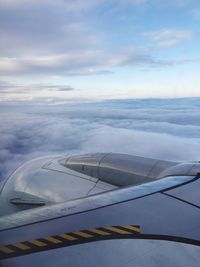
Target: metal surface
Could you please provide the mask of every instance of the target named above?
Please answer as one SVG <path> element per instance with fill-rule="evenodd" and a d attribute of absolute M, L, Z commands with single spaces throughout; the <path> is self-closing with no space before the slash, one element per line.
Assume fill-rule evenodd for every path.
<path fill-rule="evenodd" d="M 101 266 L 108 267 L 150 267 L 199 267 L 199 262 L 200 248 L 195 246 L 166 241 L 142 240 L 121 239 L 119 240 L 109 240 L 68 247 L 49 251 L 6 260 L 1 263 L 1 267 L 33 267 L 38 266 L 49 267 L 53 267 L 57 266 L 62 267 L 103 267 Z"/>
<path fill-rule="evenodd" d="M 0 195 L 2 208 L 6 204 L 12 210 L 12 214 L 0 217 L 0 244 L 1 258 L 0 267 L 51 266 L 65 267 L 94 266 L 148 266 L 153 267 L 164 266 L 199 267 L 200 257 L 200 231 L 199 190 L 200 182 L 198 174 L 200 169 L 200 164 L 196 162 L 190 163 L 176 163 L 119 154 L 91 154 L 83 156 L 63 159 L 58 158 L 52 159 L 42 159 L 30 162 L 15 172 L 7 181 Z M 44 199 L 46 206 L 20 211 L 16 207 L 24 204 L 24 199 L 29 203 L 41 203 Z M 130 234 L 130 227 L 136 227 L 139 232 Z M 9 202 L 13 199 L 20 198 L 18 205 Z M 71 164 L 72 169 L 66 168 L 67 164 Z M 4 256 L 10 254 L 13 249 L 11 258 Z M 107 240 L 111 238 L 115 240 Z"/>
<path fill-rule="evenodd" d="M 124 186 L 140 184 L 154 180 L 160 175 L 160 173 L 168 168 L 178 164 L 177 162 L 168 161 L 153 159 L 130 155 L 122 154 L 109 153 L 105 154 L 101 153 L 94 154 L 85 154 L 87 155 L 68 157 L 67 159 L 63 159 L 59 162 L 64 166 L 75 171 L 95 177 L 101 180 L 117 186 L 124 187 Z"/>
<path fill-rule="evenodd" d="M 87 212 L 39 223 L 5 231 L 0 233 L 0 240 L 3 245 L 41 238 L 45 236 L 53 236 L 62 233 L 69 233 L 93 228 L 106 227 L 110 225 L 125 225 L 129 224 L 140 225 L 142 235 L 150 235 L 151 240 L 158 236 L 162 239 L 166 237 L 174 237 L 178 242 L 182 238 L 196 241 L 200 240 L 200 231 L 199 226 L 200 214 L 198 209 L 178 200 L 171 198 L 160 193 L 157 193 L 152 195 L 138 199 L 125 202 Z M 3 260 L 3 266 L 10 266 L 6 264 L 13 264 L 15 267 L 18 261 L 24 266 L 29 263 L 31 255 L 23 256 L 24 260 L 14 258 L 9 260 Z M 182 247 L 181 255 L 183 255 L 187 264 L 199 260 L 199 254 L 195 253 L 196 249 L 193 249 L 193 254 L 192 261 L 184 255 L 188 255 L 188 250 Z M 61 255 L 66 259 L 61 264 L 68 263 L 71 267 L 76 260 L 73 258 L 68 259 L 69 248 L 66 248 Z M 44 255 L 39 255 L 40 260 L 45 261 L 45 257 L 48 262 L 51 260 L 57 266 L 61 266 L 53 257 L 49 258 L 49 255 L 55 255 L 56 252 L 49 252 L 47 257 L 44 251 Z M 137 259 L 139 263 L 146 255 L 141 243 L 137 243 L 136 255 L 140 249 L 140 258 Z M 80 254 L 86 244 L 74 246 L 73 250 L 76 251 L 77 256 L 80 260 Z M 176 258 L 171 262 L 181 264 L 174 254 L 165 254 L 165 261 L 171 260 L 172 255 Z M 155 257 L 155 252 L 151 251 L 151 256 L 155 258 L 155 262 L 151 259 L 151 266 L 159 266 Z M 127 250 L 132 252 L 132 256 L 135 255 L 135 250 L 136 246 L 132 247 L 128 242 Z M 98 261 L 105 255 L 94 254 L 93 257 Z M 94 242 L 90 245 L 95 248 L 101 247 L 98 242 Z M 173 247 L 177 252 L 181 246 L 177 243 Z M 113 254 L 107 257 L 112 264 Z M 158 255 L 163 254 L 157 248 Z M 116 242 L 113 248 L 116 249 Z M 118 254 L 114 256 L 118 259 Z M 38 254 L 34 255 L 37 259 Z M 131 259 L 129 254 L 128 260 Z M 112 251 L 112 246 L 109 250 Z M 59 250 L 54 250 L 58 253 Z M 108 250 L 110 248 L 106 246 Z"/>
<path fill-rule="evenodd" d="M 58 203 L 84 197 L 97 193 L 103 192 L 117 188 L 116 186 L 100 181 L 96 178 L 93 178 L 66 168 L 59 164 L 58 159 L 42 158 L 30 161 L 14 172 L 5 183 L 1 193 L 0 194 L 0 216 L 31 208 L 31 206 L 25 205 L 13 205 L 12 199 L 17 199 L 21 201 L 21 203 L 42 202 L 48 205 L 55 203 Z"/>
<path fill-rule="evenodd" d="M 141 238 L 144 236 L 139 235 L 140 231 L 140 226 L 127 225 L 123 226 L 109 226 L 102 228 L 96 228 L 85 230 L 77 231 L 68 233 L 61 233 L 57 235 L 45 237 L 45 236 L 39 239 L 33 239 L 22 242 L 15 243 L 6 245 L 0 245 L 0 259 L 4 259 L 16 257 L 20 257 L 26 255 L 59 248 L 73 246 L 90 242 L 95 242 L 99 241 L 112 239 L 131 238 L 135 238 L 136 236 Z"/>
<path fill-rule="evenodd" d="M 194 205 L 195 205 L 200 208 L 200 191 L 199 193 L 200 185 L 200 181 L 199 179 L 191 183 L 185 185 L 171 190 L 167 190 L 166 193 L 174 197 L 178 198 L 182 200 L 190 203 Z"/>
<path fill-rule="evenodd" d="M 21 225 L 30 224 L 55 218 L 96 209 L 111 205 L 122 202 L 132 200 L 139 198 L 167 189 L 189 182 L 196 178 L 192 176 L 186 176 L 184 177 L 170 177 L 164 178 L 160 180 L 149 183 L 143 184 L 138 186 L 134 186 L 120 189 L 107 192 L 104 194 L 99 194 L 91 196 L 86 198 L 78 199 L 62 203 L 52 205 L 48 205 L 44 207 L 28 210 L 23 211 L 6 216 L 0 217 L 0 230 L 16 227 Z"/>

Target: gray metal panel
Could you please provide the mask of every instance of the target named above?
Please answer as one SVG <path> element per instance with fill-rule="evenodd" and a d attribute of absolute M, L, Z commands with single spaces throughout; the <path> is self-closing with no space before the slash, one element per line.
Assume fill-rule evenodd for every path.
<path fill-rule="evenodd" d="M 152 168 L 149 173 L 148 176 L 149 177 L 153 179 L 154 178 L 159 178 L 161 173 L 164 171 L 162 170 L 168 170 L 166 169 L 173 167 L 171 166 L 175 166 L 179 163 L 175 162 L 167 161 L 160 160 L 157 160 L 154 166 L 152 166 Z M 174 175 L 172 172 L 171 176 Z M 165 177 L 164 175 L 163 177 Z"/>
<path fill-rule="evenodd" d="M 33 201 L 42 201 L 47 205 L 54 203 L 62 202 L 87 196 L 94 193 L 93 190 L 96 186 L 98 179 L 75 171 L 67 168 L 58 163 L 58 158 L 48 158 L 39 158 L 28 162 L 12 174 L 5 184 L 0 196 L 0 216 L 20 211 L 20 210 L 33 208 L 29 205 L 15 205 L 10 203 L 10 199 L 19 199 L 27 203 Z M 114 189 L 116 189 L 116 186 L 104 183 L 104 187 L 98 187 L 98 193 Z"/>
<path fill-rule="evenodd" d="M 139 225 L 141 228 L 141 234 L 160 235 L 193 239 L 200 241 L 200 230 L 199 226 L 200 216 L 199 208 L 191 205 L 183 201 L 186 201 L 196 205 L 199 203 L 199 188 L 200 184 L 199 180 L 189 182 L 193 178 L 191 177 L 168 177 L 155 182 L 144 184 L 140 186 L 121 189 L 87 198 L 76 200 L 69 202 L 17 213 L 0 219 L 0 224 L 2 231 L 0 231 L 0 239 L 2 244 L 21 242 L 32 239 L 80 230 L 84 230 L 112 225 Z M 19 267 L 44 265 L 45 266 L 60 266 L 58 267 L 71 266 L 75 267 L 84 266 L 128 266 L 149 266 L 153 267 L 164 266 L 182 266 L 199 267 L 200 255 L 199 248 L 192 246 L 166 242 L 162 241 L 122 240 L 115 240 L 113 241 L 101 241 L 89 244 L 79 245 L 67 248 L 29 255 L 1 261 L 0 266 L 5 267 Z M 152 161 L 144 161 L 144 169 L 142 163 L 135 169 L 140 171 L 141 176 L 146 175 L 150 177 L 155 174 L 166 168 L 165 162 L 161 161 Z M 107 169 L 114 168 L 114 165 L 119 166 L 119 173 L 126 173 L 127 168 L 130 174 L 131 168 L 131 163 L 126 166 L 126 161 L 120 165 L 117 159 L 104 155 L 99 162 L 99 163 L 108 157 L 108 162 Z M 189 170 L 196 174 L 198 170 L 198 164 L 189 167 L 184 165 L 180 166 L 178 173 L 184 170 L 188 175 Z M 179 187 L 167 191 L 167 195 L 155 192 L 179 185 Z M 107 188 L 106 184 L 98 181 L 95 191 L 105 187 Z M 16 226 L 17 228 L 9 230 L 5 228 Z M 188 181 L 188 183 L 182 186 L 180 184 Z M 180 199 L 173 198 L 173 194 Z"/>
<path fill-rule="evenodd" d="M 95 182 L 88 180 L 69 174 L 47 170 L 44 169 L 34 175 L 31 179 L 26 189 L 26 193 L 33 195 L 38 196 L 42 198 L 50 203 L 57 203 L 67 201 L 78 198 L 82 197 L 87 196 L 88 192 L 95 186 Z"/>
<path fill-rule="evenodd" d="M 135 184 L 139 184 L 153 180 L 157 178 L 160 172 L 168 168 L 177 164 L 176 162 L 165 161 L 156 159 L 147 158 L 136 156 L 131 155 L 119 154 L 110 153 L 103 158 L 100 164 L 99 171 L 99 178 L 105 181 L 109 181 L 114 184 L 121 186 L 125 186 Z"/>
<path fill-rule="evenodd" d="M 108 205 L 112 205 L 117 203 L 143 197 L 149 194 L 152 194 L 171 187 L 180 185 L 186 182 L 193 181 L 194 177 L 187 176 L 185 177 L 170 177 L 164 178 L 160 180 L 138 186 L 133 186 L 126 188 L 110 191 L 105 193 L 92 196 L 85 198 L 75 200 L 57 204 L 47 206 L 26 211 L 23 211 L 6 216 L 0 217 L 0 230 L 6 229 L 23 225 L 41 221 L 63 216 L 74 214 L 79 212 L 83 212 L 94 209 L 101 208 Z"/>
<path fill-rule="evenodd" d="M 68 175 L 70 175 L 78 177 L 82 179 L 84 179 L 96 182 L 98 181 L 98 179 L 94 177 L 89 176 L 83 173 L 78 172 L 71 169 L 65 167 L 59 163 L 59 159 L 58 161 L 56 160 L 52 160 L 52 162 L 50 162 L 47 166 L 43 166 L 42 169 L 52 170 L 53 171 L 57 172 L 58 175 L 58 172 L 65 173 Z M 56 174 L 55 178 L 55 180 L 57 176 Z"/>
<path fill-rule="evenodd" d="M 149 182 L 153 180 L 153 179 L 148 178 L 148 180 L 146 176 L 144 176 L 132 173 L 130 173 L 118 170 L 111 169 L 107 166 L 104 165 L 104 166 L 99 169 L 99 179 L 102 181 L 104 181 L 112 184 L 119 187 L 124 187 L 132 185 L 137 185 Z"/>
<path fill-rule="evenodd" d="M 156 193 L 151 195 L 137 199 L 114 204 L 109 206 L 99 208 L 81 213 L 73 214 L 38 223 L 4 231 L 0 231 L 0 239 L 2 244 L 7 244 L 26 241 L 43 237 L 72 232 L 76 231 L 113 225 L 139 225 L 141 228 L 141 234 L 162 235 L 174 236 L 200 240 L 200 227 L 199 229 L 200 214 L 199 209 L 186 203 L 160 193 Z M 170 266 L 168 265 L 186 267 L 184 266 L 199 267 L 200 257 L 199 247 L 164 241 L 140 240 L 116 240 L 112 241 L 101 241 L 64 248 L 54 250 L 0 261 L 1 267 L 19 267 L 44 265 L 49 267 L 54 266 L 62 267 L 67 266 L 71 267 L 114 266 L 124 266 L 128 267 L 135 266 L 165 267 Z M 163 179 L 153 183 L 158 183 L 163 182 Z M 124 188 L 118 191 L 126 192 Z"/>
<path fill-rule="evenodd" d="M 172 196 L 179 198 L 183 200 L 191 203 L 200 207 L 200 181 L 199 179 L 195 181 L 195 182 L 187 184 L 183 186 L 170 190 L 166 191 L 166 193 L 171 195 Z"/>
<path fill-rule="evenodd" d="M 3 231 L 0 232 L 0 239 L 2 244 L 6 244 L 25 241 L 46 236 L 50 236 L 68 232 L 101 227 L 112 225 L 140 225 L 142 234 L 163 235 L 175 236 L 193 239 L 200 240 L 200 226 L 199 228 L 200 214 L 199 209 L 180 201 L 160 193 L 157 193 L 146 197 L 117 204 L 81 213 L 63 217 L 17 228 Z"/>
<path fill-rule="evenodd" d="M 110 181 L 110 183 L 120 186 L 125 186 L 133 184 L 139 184 L 145 182 L 147 179 L 148 175 L 152 168 L 155 164 L 157 160 L 153 159 L 140 158 L 140 157 L 121 154 L 107 154 L 102 160 L 99 167 L 99 178 L 104 181 Z"/>
<path fill-rule="evenodd" d="M 145 240 L 130 240 L 122 239 L 120 240 L 109 240 L 63 248 L 16 258 L 5 260 L 1 263 L 1 267 L 33 267 L 37 266 L 50 267 L 118 267 L 184 267 L 199 267 L 200 256 L 200 248 L 194 246 L 165 241 Z"/>
<path fill-rule="evenodd" d="M 200 173 L 200 163 L 198 162 L 191 162 L 187 163 L 187 162 L 185 163 L 180 163 L 176 165 L 164 170 L 159 176 L 160 177 L 164 177 L 174 175 L 198 175 L 196 174 Z"/>
<path fill-rule="evenodd" d="M 65 164 L 66 167 L 85 174 L 93 177 L 97 177 L 98 179 L 98 170 L 99 164 L 101 160 L 106 154 L 102 153 L 97 153 L 95 154 L 87 154 L 69 157 L 66 161 Z M 61 160 L 60 163 L 63 163 Z"/>
<path fill-rule="evenodd" d="M 65 160 L 60 161 L 60 163 L 71 169 L 91 176 L 96 177 L 103 181 L 110 183 L 114 185 L 123 187 L 124 186 L 141 184 L 142 183 L 148 182 L 157 178 L 161 172 L 168 168 L 178 164 L 177 162 L 173 162 L 160 160 L 141 157 L 137 156 L 122 154 L 111 153 L 105 154 L 98 153 L 96 154 L 90 154 L 79 156 L 75 156 L 68 158 L 65 162 Z"/>

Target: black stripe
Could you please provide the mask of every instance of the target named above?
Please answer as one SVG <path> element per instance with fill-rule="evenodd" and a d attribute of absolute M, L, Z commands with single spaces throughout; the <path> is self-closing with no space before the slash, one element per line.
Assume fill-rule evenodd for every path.
<path fill-rule="evenodd" d="M 137 236 L 136 239 L 148 239 L 152 240 L 169 241 L 181 243 L 193 245 L 198 246 L 200 246 L 200 241 L 198 240 L 187 238 L 175 236 L 161 235 L 145 234 L 141 234 Z"/>
<path fill-rule="evenodd" d="M 0 253 L 0 259 L 3 259 L 5 255 L 5 253 L 1 252 Z"/>
<path fill-rule="evenodd" d="M 7 254 L 3 254 L 5 255 L 1 257 L 3 258 L 0 258 L 0 259 L 5 258 L 16 257 L 16 256 L 20 256 L 24 255 L 25 249 L 24 251 L 19 248 L 18 248 L 13 245 L 7 245 L 5 246 L 13 251 L 14 252 Z M 30 254 L 32 251 L 32 249 L 30 249 L 29 252 Z M 21 241 L 20 243 L 22 243 Z"/>
<path fill-rule="evenodd" d="M 46 251 L 49 250 L 59 248 L 76 245 L 92 242 L 97 241 L 103 240 L 122 239 L 138 239 L 157 240 L 161 240 L 170 241 L 188 244 L 198 246 L 200 246 L 200 241 L 198 240 L 190 239 L 181 237 L 160 235 L 147 234 L 129 235 L 116 234 L 118 233 L 107 236 L 100 236 L 92 238 L 81 238 L 76 241 L 69 242 L 65 242 L 58 244 L 49 243 L 46 247 L 35 247 L 29 250 L 20 250 L 16 248 L 14 253 L 10 254 L 6 254 L 2 253 L 0 255 L 0 259 L 4 259 L 9 258 L 21 256 L 38 252 Z M 12 249 L 14 248 L 10 245 L 6 246 Z"/>
<path fill-rule="evenodd" d="M 72 232 L 73 233 L 65 233 L 63 234 L 69 235 L 75 238 L 79 238 L 78 239 L 82 237 L 78 235 L 76 235 L 76 234 Z M 82 231 L 82 230 L 79 232 L 84 232 L 86 230 Z M 74 242 L 75 240 L 71 241 L 69 242 Z M 61 238 L 61 237 L 60 236 L 60 238 Z"/>
<path fill-rule="evenodd" d="M 101 236 L 103 236 L 99 234 L 91 231 L 89 230 L 83 230 L 85 231 L 80 231 L 85 233 L 91 235 L 95 238 Z M 99 228 L 95 228 L 93 229 L 100 230 Z"/>
<path fill-rule="evenodd" d="M 23 244 L 31 248 L 35 246 L 35 245 L 29 242 L 30 241 L 26 241 L 24 242 L 20 242 L 20 244 Z"/>
<path fill-rule="evenodd" d="M 188 184 L 194 182 L 200 178 L 200 174 L 198 173 L 199 174 L 192 179 L 181 184 L 176 185 L 168 188 L 166 189 L 161 190 L 160 192 L 162 193 L 172 190 L 181 186 L 187 185 Z M 183 174 L 182 176 L 184 176 Z"/>
<path fill-rule="evenodd" d="M 194 204 L 185 200 L 170 194 L 166 193 L 163 192 L 162 194 L 175 199 L 190 205 L 199 209 L 200 209 L 200 206 Z"/>
<path fill-rule="evenodd" d="M 15 252 L 11 253 L 9 254 L 12 254 L 16 252 L 21 252 L 21 249 L 18 248 L 13 245 L 15 244 L 12 245 L 11 243 L 10 245 L 7 245 L 5 246 L 13 251 Z M 21 242 L 20 241 L 20 243 L 21 243 Z"/>
<path fill-rule="evenodd" d="M 63 242 L 63 238 L 60 237 L 56 235 L 52 236 L 47 236 L 43 238 L 37 239 L 38 240 L 42 242 L 47 244 L 48 245 L 52 245 L 56 246 L 62 244 L 60 243 L 57 244 L 50 241 L 44 238 L 49 238 L 47 237 L 52 238 L 54 238 L 58 240 L 59 241 Z"/>
<path fill-rule="evenodd" d="M 133 234 L 140 234 L 140 232 L 135 231 L 128 228 L 126 228 L 122 226 L 119 226 L 115 227 L 121 230 L 123 230 L 129 232 Z M 136 227 L 138 226 L 134 226 L 132 227 Z M 132 226 L 132 225 L 131 224 L 131 226 Z"/>
<path fill-rule="evenodd" d="M 114 235 L 118 233 L 111 231 L 113 230 L 110 230 L 103 227 L 101 228 L 96 228 L 96 229 L 104 231 L 110 234 L 110 235 Z M 115 227 L 117 226 L 113 226 L 111 227 Z M 108 225 L 108 227 L 109 227 L 109 226 Z M 118 234 L 118 235 L 119 235 L 120 234 Z"/>

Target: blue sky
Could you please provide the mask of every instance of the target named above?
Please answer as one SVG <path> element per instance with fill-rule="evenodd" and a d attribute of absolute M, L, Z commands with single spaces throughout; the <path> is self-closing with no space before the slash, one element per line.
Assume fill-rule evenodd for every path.
<path fill-rule="evenodd" d="M 200 2 L 196 0 L 112 0 L 108 1 L 102 0 L 60 0 L 56 1 L 50 0 L 0 0 L 0 100 L 30 100 L 39 98 L 50 99 L 54 98 L 69 99 L 94 99 L 166 97 L 183 97 L 200 96 L 200 79 L 199 75 L 200 59 Z"/>

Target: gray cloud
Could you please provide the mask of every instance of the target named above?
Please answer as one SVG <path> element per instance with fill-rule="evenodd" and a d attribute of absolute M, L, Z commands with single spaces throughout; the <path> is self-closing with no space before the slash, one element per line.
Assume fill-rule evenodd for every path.
<path fill-rule="evenodd" d="M 199 61 L 196 59 L 170 60 L 156 59 L 143 50 L 139 51 L 138 49 L 134 50 L 130 49 L 131 50 L 125 51 L 108 53 L 104 51 L 97 51 L 71 52 L 67 54 L 46 56 L 41 57 L 25 58 L 1 58 L 0 67 L 0 76 L 6 77 L 11 75 L 13 76 L 24 75 L 36 75 L 40 76 L 47 75 L 59 75 L 63 76 L 86 75 L 107 74 L 111 74 L 113 72 L 109 70 L 115 67 L 131 66 L 139 68 L 158 67 L 167 67 L 175 65 L 187 64 Z M 162 46 L 171 46 L 172 42 L 167 40 L 162 42 Z M 158 49 L 158 45 L 150 49 L 153 50 Z"/>
<path fill-rule="evenodd" d="M 51 86 L 50 89 L 53 89 L 54 91 L 54 89 L 58 91 L 64 91 L 62 92 L 67 91 L 72 91 L 75 89 L 73 87 L 67 86 Z"/>
<path fill-rule="evenodd" d="M 191 12 L 192 16 L 196 19 L 199 20 L 200 18 L 200 7 L 196 7 L 192 9 Z"/>
<path fill-rule="evenodd" d="M 193 34 L 194 33 L 190 30 L 170 29 L 165 28 L 158 31 L 155 31 L 144 33 L 144 36 L 153 41 L 156 42 L 159 47 L 168 47 L 176 45 L 182 42 L 191 38 Z"/>
<path fill-rule="evenodd" d="M 152 47 L 148 47 L 144 48 L 131 44 L 131 48 L 125 45 L 119 49 L 108 48 L 108 36 L 100 29 L 95 28 L 94 9 L 98 6 L 100 11 L 104 7 L 109 11 L 117 7 L 121 9 L 122 5 L 128 7 L 131 5 L 138 6 L 149 4 L 149 1 L 143 0 L 134 0 L 114 1 L 108 2 L 104 0 L 71 1 L 67 0 L 60 1 L 44 0 L 46 1 L 9 0 L 0 2 L 0 76 L 27 75 L 60 75 L 64 76 L 69 75 L 88 75 L 110 73 L 113 67 L 133 66 L 140 67 L 168 66 L 175 65 L 177 61 L 173 60 L 166 62 L 164 60 L 155 58 L 152 53 Z M 187 36 L 189 39 L 190 31 L 183 30 L 181 31 L 171 31 L 167 39 L 160 40 L 160 47 L 171 46 L 181 42 Z M 154 0 L 152 4 L 157 5 L 158 1 Z M 190 62 L 187 58 L 183 62 Z M 162 34 L 159 30 L 157 33 Z M 137 32 L 132 33 L 137 35 Z"/>
<path fill-rule="evenodd" d="M 16 84 L 3 81 L 0 81 L 0 94 L 13 94 L 11 93 L 17 94 L 35 92 L 40 91 L 38 92 L 45 91 L 63 91 L 61 92 L 73 91 L 74 89 L 74 88 L 68 85 L 60 85 L 44 84 Z"/>
<path fill-rule="evenodd" d="M 92 152 L 117 152 L 134 154 L 171 160 L 200 160 L 200 125 L 199 120 L 200 114 L 199 103 L 199 99 L 158 100 L 150 99 L 148 100 L 130 100 L 95 102 L 45 102 L 36 101 L 22 102 L 2 102 L 0 108 L 1 115 L 0 120 L 1 125 L 0 132 L 0 170 L 1 178 L 5 177 L 23 162 L 31 158 L 43 155 L 56 154 L 72 154 Z M 15 113 L 15 119 L 12 118 Z"/>

